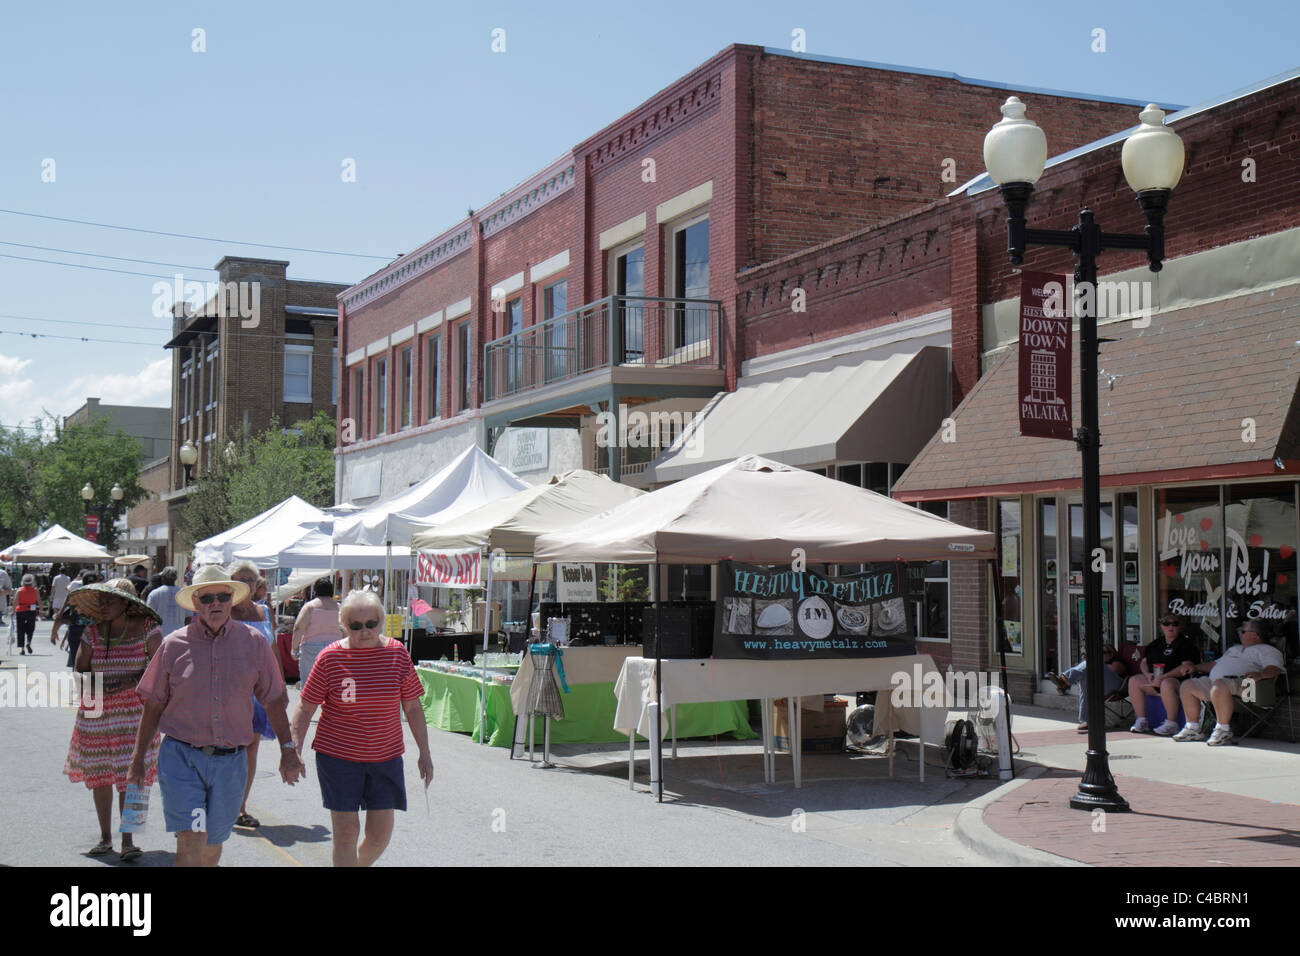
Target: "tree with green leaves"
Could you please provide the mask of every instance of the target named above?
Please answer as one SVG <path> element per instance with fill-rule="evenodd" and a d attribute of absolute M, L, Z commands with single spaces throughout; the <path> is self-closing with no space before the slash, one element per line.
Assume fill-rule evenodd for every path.
<path fill-rule="evenodd" d="M 322 411 L 310 419 L 297 422 L 290 428 L 283 428 L 275 418 L 263 432 L 252 436 L 236 433 L 221 454 L 212 456 L 213 460 L 194 484 L 181 510 L 180 525 L 190 545 L 229 529 L 265 511 L 293 494 L 320 508 L 334 504 L 334 472 L 335 420 Z"/>
<path fill-rule="evenodd" d="M 115 520 L 146 495 L 139 482 L 141 448 L 138 441 L 103 418 L 64 426 L 57 416 L 50 415 L 34 420 L 30 428 L 0 429 L 0 530 L 5 545 L 28 538 L 57 522 L 75 533 L 84 533 L 86 506 L 80 491 L 88 483 L 96 493 L 91 506 L 105 505 L 104 519 L 97 538 L 109 550 L 116 546 Z M 125 492 L 120 502 L 114 503 L 109 494 L 115 484 Z"/>

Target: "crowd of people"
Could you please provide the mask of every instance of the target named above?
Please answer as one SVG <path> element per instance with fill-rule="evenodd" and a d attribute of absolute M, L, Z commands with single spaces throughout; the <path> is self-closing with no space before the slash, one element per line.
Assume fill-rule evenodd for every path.
<path fill-rule="evenodd" d="M 427 788 L 434 777 L 421 701 L 423 690 L 404 644 L 383 636 L 384 610 L 373 591 L 355 591 L 339 602 L 329 577 L 317 581 L 293 626 L 292 655 L 300 660 L 300 696 L 291 722 L 284 664 L 275 651 L 277 636 L 265 578 L 251 562 L 240 562 L 227 569 L 215 564 L 197 569 L 187 585 L 171 566 L 148 578 L 140 565 L 130 575 L 104 581 L 93 569 L 74 578 L 58 568 L 49 585 L 50 642 L 67 646 L 69 666 L 85 677 L 63 773 L 92 792 L 100 839 L 87 853 L 99 857 L 113 852 L 112 810 L 114 790 L 121 816 L 127 787 L 159 785 L 165 829 L 176 836 L 176 866 L 215 866 L 233 829 L 261 826 L 247 810 L 262 740 L 278 740 L 280 779 L 292 786 L 305 776 L 304 752 L 314 717 L 318 717 L 312 744 L 323 806 L 331 812 L 334 864 L 369 866 L 384 852 L 393 831 L 395 810 L 406 810 L 402 714 L 406 716 L 419 750 L 418 771 Z M 42 599 L 33 576 L 25 573 L 15 593 L 7 576 L 0 578 L 0 597 L 11 591 L 22 653 L 28 653 Z M 125 831 L 117 854 L 122 861 L 138 860 L 143 851 Z"/>

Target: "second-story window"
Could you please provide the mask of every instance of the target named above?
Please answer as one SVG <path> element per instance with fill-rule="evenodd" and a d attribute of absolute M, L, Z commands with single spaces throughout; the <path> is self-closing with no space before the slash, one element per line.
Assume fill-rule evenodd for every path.
<path fill-rule="evenodd" d="M 375 413 L 375 435 L 385 435 L 388 430 L 387 412 L 388 408 L 387 395 L 387 358 L 378 358 L 375 363 L 374 383 L 375 391 L 374 403 Z"/>
<path fill-rule="evenodd" d="M 215 339 L 206 349 L 206 365 L 205 376 L 207 380 L 207 406 L 212 407 L 217 403 L 219 391 L 217 385 L 219 374 L 219 352 L 217 343 Z"/>
<path fill-rule="evenodd" d="M 441 360 L 441 335 L 436 333 L 429 336 L 426 341 L 425 354 L 426 361 L 425 382 L 426 406 L 426 420 L 431 421 L 441 416 L 441 403 L 440 398 L 441 378 L 440 374 Z"/>
<path fill-rule="evenodd" d="M 645 294 L 644 257 L 644 246 L 638 247 L 615 253 L 613 264 L 612 289 L 615 296 L 627 296 L 628 300 L 616 300 L 613 312 L 613 320 L 622 324 L 623 354 L 611 358 L 615 364 L 638 363 L 644 358 L 644 305 L 642 298 Z"/>
<path fill-rule="evenodd" d="M 408 346 L 400 350 L 400 387 L 401 393 L 400 428 L 407 428 L 412 426 L 414 422 L 414 384 L 415 380 L 413 358 L 414 351 L 413 346 Z"/>
<path fill-rule="evenodd" d="M 471 404 L 470 361 L 470 322 L 464 322 L 456 327 L 456 352 L 457 372 L 456 383 L 458 402 L 458 412 L 469 408 Z"/>
<path fill-rule="evenodd" d="M 350 402 L 350 414 L 353 424 L 354 433 L 356 438 L 362 438 L 369 437 L 365 427 L 366 422 L 365 411 L 365 374 L 363 368 L 355 368 L 352 374 L 352 386 L 349 398 Z"/>
<path fill-rule="evenodd" d="M 312 400 L 311 389 L 311 371 L 313 348 L 309 345 L 286 344 L 284 350 L 284 402 L 289 403 L 299 403 L 310 404 Z"/>
<path fill-rule="evenodd" d="M 519 390 L 522 386 L 523 358 L 521 343 L 517 338 L 510 343 L 506 373 L 505 393 L 509 394 Z M 522 298 L 516 298 L 506 302 L 505 321 L 505 335 L 514 335 L 523 329 Z"/>
<path fill-rule="evenodd" d="M 572 374 L 569 361 L 567 320 L 552 322 L 545 327 L 542 346 L 544 354 L 543 369 L 545 381 L 556 381 Z M 567 280 L 561 280 L 543 288 L 541 299 L 541 314 L 544 321 L 555 319 L 567 312 Z"/>
<path fill-rule="evenodd" d="M 686 299 L 707 299 L 709 295 L 709 219 L 705 217 L 675 228 L 671 233 L 670 253 L 671 279 L 669 285 L 672 297 Z M 676 349 L 709 341 L 711 314 L 707 308 L 699 306 L 678 306 L 671 328 L 671 346 Z"/>

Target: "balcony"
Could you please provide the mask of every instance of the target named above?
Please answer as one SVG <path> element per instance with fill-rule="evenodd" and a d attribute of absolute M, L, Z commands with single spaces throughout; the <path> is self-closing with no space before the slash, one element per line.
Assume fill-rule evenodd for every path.
<path fill-rule="evenodd" d="M 622 382 L 645 384 L 670 379 L 694 382 L 701 374 L 722 373 L 722 358 L 720 345 L 721 303 L 713 300 L 610 296 L 486 344 L 484 367 L 484 404 L 514 398 L 528 400 L 528 393 L 564 391 L 565 383 L 599 384 L 601 379 L 613 380 L 616 369 Z"/>

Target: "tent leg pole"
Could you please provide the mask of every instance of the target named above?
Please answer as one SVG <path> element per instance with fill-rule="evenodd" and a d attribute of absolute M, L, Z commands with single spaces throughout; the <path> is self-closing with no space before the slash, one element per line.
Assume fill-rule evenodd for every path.
<path fill-rule="evenodd" d="M 662 728 L 662 643 L 659 586 L 660 567 L 656 562 L 654 575 L 656 665 L 655 673 L 656 687 L 656 704 L 655 725 L 652 729 L 654 736 L 653 744 L 660 769 L 659 774 L 657 800 L 662 804 L 663 797 Z M 621 448 L 610 454 L 621 453 Z"/>

